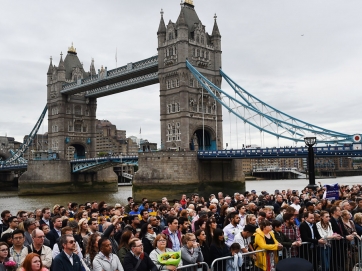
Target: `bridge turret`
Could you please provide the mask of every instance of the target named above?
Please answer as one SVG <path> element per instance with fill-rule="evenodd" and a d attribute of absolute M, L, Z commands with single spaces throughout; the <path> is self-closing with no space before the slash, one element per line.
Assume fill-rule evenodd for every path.
<path fill-rule="evenodd" d="M 64 62 L 62 57 L 63 55 L 61 51 L 61 56 L 60 61 L 58 67 L 58 74 L 57 72 L 58 76 L 58 81 L 63 82 L 65 82 L 65 74 L 66 68 L 65 70 Z"/>
<path fill-rule="evenodd" d="M 90 69 L 90 75 L 91 77 L 97 74 L 96 73 L 96 72 L 94 64 L 94 60 L 93 57 L 91 62 Z"/>
<path fill-rule="evenodd" d="M 215 13 L 214 18 L 214 24 L 211 39 L 211 41 L 215 49 L 215 61 L 214 65 L 215 69 L 217 69 L 221 68 L 221 52 L 222 54 L 221 47 L 221 37 L 217 22 L 217 17 Z"/>
<path fill-rule="evenodd" d="M 166 28 L 163 16 L 164 13 L 162 8 L 160 13 L 161 15 L 161 17 L 160 22 L 157 34 L 158 36 L 158 47 L 161 47 L 164 42 L 165 42 L 166 38 Z"/>
<path fill-rule="evenodd" d="M 49 67 L 47 73 L 47 84 L 50 84 L 51 83 L 53 70 L 52 57 L 50 57 L 50 62 Z"/>

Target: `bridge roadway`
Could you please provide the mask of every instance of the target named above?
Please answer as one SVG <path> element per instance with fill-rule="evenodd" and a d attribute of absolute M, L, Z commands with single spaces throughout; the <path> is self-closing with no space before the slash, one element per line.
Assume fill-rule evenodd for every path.
<path fill-rule="evenodd" d="M 298 148 L 266 148 L 248 149 L 230 150 L 208 151 L 198 151 L 197 156 L 199 160 L 212 159 L 244 159 L 267 158 L 303 158 L 308 156 L 308 147 L 300 147 Z M 72 166 L 72 173 L 91 171 L 96 171 L 106 167 L 113 166 L 120 163 L 125 163 L 138 164 L 138 155 L 131 155 L 129 156 L 117 156 L 83 159 L 79 159 L 71 160 L 70 162 Z M 318 157 L 362 157 L 362 149 L 353 149 L 353 146 L 331 146 L 327 147 L 314 147 L 314 154 Z M 0 165 L 0 171 L 23 170 L 27 168 L 27 164 L 12 164 L 8 165 Z"/>
<path fill-rule="evenodd" d="M 64 84 L 60 94 L 71 95 L 77 94 L 86 91 L 85 96 L 91 98 L 97 98 L 121 92 L 146 86 L 159 83 L 158 72 L 158 56 L 154 56 L 134 63 L 129 63 L 121 67 L 109 71 L 105 70 L 103 74 L 100 71 L 99 74 L 86 79 L 81 79 L 76 82 Z"/>
<path fill-rule="evenodd" d="M 266 148 L 248 149 L 230 150 L 208 151 L 198 151 L 197 157 L 201 160 L 208 159 L 242 159 L 265 158 L 303 158 L 308 156 L 308 147 L 297 147 L 289 148 L 285 148 Z M 362 149 L 353 149 L 353 146 L 328 146 L 324 147 L 313 147 L 315 156 L 320 157 L 362 157 Z"/>

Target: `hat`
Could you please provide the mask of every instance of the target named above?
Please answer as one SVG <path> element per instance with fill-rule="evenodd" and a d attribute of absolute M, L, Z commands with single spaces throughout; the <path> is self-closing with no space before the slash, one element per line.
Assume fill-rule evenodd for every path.
<path fill-rule="evenodd" d="M 215 198 L 213 199 L 209 202 L 217 204 L 218 202 L 219 201 Z"/>
<path fill-rule="evenodd" d="M 117 203 L 116 203 L 114 207 L 117 208 L 123 207 L 120 205 L 122 204 Z"/>
<path fill-rule="evenodd" d="M 244 227 L 243 231 L 246 231 L 251 233 L 255 233 L 256 231 L 256 227 L 250 224 L 248 224 Z"/>
<path fill-rule="evenodd" d="M 252 193 L 256 194 L 256 190 L 251 190 L 251 194 Z"/>

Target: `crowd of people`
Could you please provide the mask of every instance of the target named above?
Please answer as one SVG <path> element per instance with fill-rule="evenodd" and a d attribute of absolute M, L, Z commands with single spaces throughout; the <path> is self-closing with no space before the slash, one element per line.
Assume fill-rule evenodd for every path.
<path fill-rule="evenodd" d="M 170 201 L 165 197 L 158 202 L 149 202 L 146 197 L 137 203 L 129 196 L 127 205 L 91 202 L 80 203 L 70 202 L 66 205 L 56 204 L 52 207 L 45 207 L 34 210 L 21 210 L 14 214 L 7 210 L 1 210 L 0 270 L 43 271 L 83 271 L 176 270 L 182 266 L 193 264 L 206 263 L 199 266 L 199 270 L 207 271 L 215 259 L 228 257 L 226 261 L 216 261 L 213 265 L 215 270 L 246 270 L 255 269 L 267 271 L 274 271 L 278 261 L 286 257 L 302 257 L 312 262 L 315 270 L 351 270 L 356 261 L 349 260 L 356 253 L 359 240 L 362 233 L 362 185 L 345 186 L 341 185 L 338 200 L 323 199 L 324 189 L 321 185 L 315 190 L 306 188 L 302 191 L 288 190 L 275 190 L 272 194 L 265 191 L 257 194 L 255 190 L 227 195 L 222 193 L 212 194 L 206 199 L 195 193 Z M 163 263 L 159 255 L 180 251 L 180 260 L 176 265 Z M 247 252 L 261 251 L 255 254 Z"/>

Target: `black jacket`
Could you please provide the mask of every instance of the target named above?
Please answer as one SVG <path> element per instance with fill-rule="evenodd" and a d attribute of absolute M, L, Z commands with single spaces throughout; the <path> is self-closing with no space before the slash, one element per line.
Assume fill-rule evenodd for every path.
<path fill-rule="evenodd" d="M 344 227 L 343 223 L 340 218 L 336 221 L 333 217 L 331 217 L 330 222 L 331 223 L 333 232 L 338 234 L 344 237 L 346 237 L 348 234 L 345 228 Z"/>
<path fill-rule="evenodd" d="M 308 222 L 302 222 L 299 228 L 302 241 L 303 242 L 307 242 L 312 243 L 316 245 L 318 244 L 318 240 L 322 238 L 321 237 L 319 233 L 315 224 L 314 223 L 312 227 L 314 235 L 314 240 L 312 237 L 312 233 L 308 224 L 306 223 Z"/>
<path fill-rule="evenodd" d="M 131 252 L 128 252 L 125 257 L 123 267 L 125 271 L 156 271 L 158 270 L 157 267 L 149 257 L 147 253 L 144 253 L 143 260 L 142 258 L 141 262 L 136 270 L 135 268 L 137 264 L 138 260 Z"/>
<path fill-rule="evenodd" d="M 52 271 L 81 271 L 82 269 L 82 265 L 79 257 L 75 254 L 73 254 L 73 265 L 72 265 L 64 251 L 63 251 L 55 257 L 52 263 Z"/>
<path fill-rule="evenodd" d="M 46 237 L 50 242 L 50 246 L 53 250 L 54 243 L 55 244 L 59 237 L 59 236 L 55 229 L 50 230 L 46 235 Z"/>

